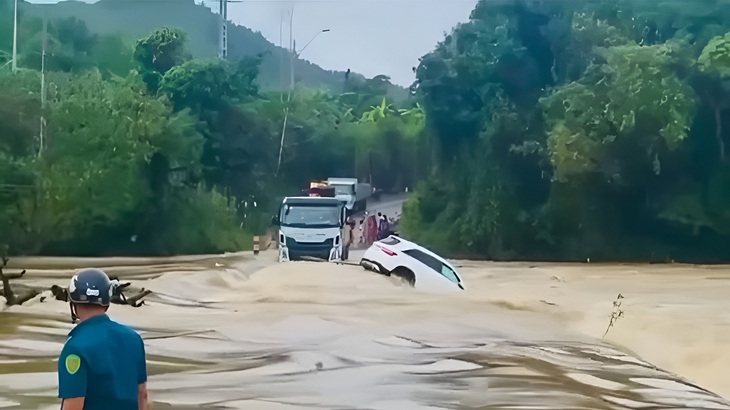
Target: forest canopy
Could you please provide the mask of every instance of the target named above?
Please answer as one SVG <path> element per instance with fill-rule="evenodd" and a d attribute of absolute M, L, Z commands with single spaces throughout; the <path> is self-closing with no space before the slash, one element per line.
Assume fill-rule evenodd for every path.
<path fill-rule="evenodd" d="M 439 153 L 438 167 L 417 190 L 416 197 L 407 204 L 405 228 L 414 238 L 453 254 L 472 255 L 497 259 L 608 260 L 728 260 L 724 252 L 730 244 L 730 170 L 726 158 L 730 94 L 730 2 L 723 0 L 691 1 L 574 1 L 536 2 L 501 0 L 479 2 L 468 21 L 458 26 L 419 63 L 415 88 Z"/>
<path fill-rule="evenodd" d="M 404 208 L 402 234 L 447 255 L 510 260 L 729 260 L 724 251 L 730 243 L 730 171 L 726 146 L 730 133 L 730 0 L 675 1 L 593 0 L 540 1 L 484 0 L 418 63 L 411 99 L 397 103 L 388 97 L 389 78 L 342 78 L 342 93 L 296 85 L 291 101 L 281 92 L 263 91 L 259 85 L 262 56 L 252 55 L 230 60 L 192 58 L 184 30 L 163 26 L 134 43 L 109 34 L 97 35 L 73 18 L 49 21 L 47 46 L 54 50 L 45 63 L 45 98 L 41 98 L 40 56 L 42 20 L 26 23 L 17 74 L 8 69 L 9 45 L 0 37 L 0 161 L 0 242 L 8 242 L 15 253 L 106 255 L 218 252 L 245 248 L 252 233 L 262 233 L 278 198 L 299 191 L 310 180 L 336 175 L 356 176 L 388 191 L 417 186 Z M 8 20 L 0 16 L 0 31 L 7 32 Z"/>

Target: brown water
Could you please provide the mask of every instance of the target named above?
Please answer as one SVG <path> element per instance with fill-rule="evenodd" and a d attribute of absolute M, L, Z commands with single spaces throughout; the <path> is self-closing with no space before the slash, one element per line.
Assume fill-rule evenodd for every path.
<path fill-rule="evenodd" d="M 109 315 L 138 329 L 146 340 L 150 377 L 149 386 L 155 409 L 462 409 L 730 409 L 730 403 L 673 374 L 658 369 L 617 344 L 628 347 L 655 365 L 691 378 L 693 382 L 724 395 L 730 394 L 728 338 L 730 332 L 727 295 L 730 285 L 721 268 L 594 266 L 463 263 L 461 270 L 469 291 L 448 295 L 426 294 L 355 266 L 300 262 L 276 265 L 274 253 L 264 253 L 255 258 L 240 255 L 160 260 L 102 260 L 16 259 L 10 264 L 30 270 L 20 284 L 47 286 L 53 283 L 65 284 L 74 268 L 95 265 L 155 292 L 140 309 L 113 305 Z M 0 409 L 57 409 L 55 361 L 70 326 L 67 306 L 59 301 L 36 302 L 0 312 Z M 625 317 L 618 320 L 605 339 L 617 345 L 601 342 L 616 294 L 623 293 Z"/>

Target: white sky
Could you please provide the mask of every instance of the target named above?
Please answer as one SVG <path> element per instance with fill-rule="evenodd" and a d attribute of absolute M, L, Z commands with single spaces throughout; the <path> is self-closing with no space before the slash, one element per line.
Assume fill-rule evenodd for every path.
<path fill-rule="evenodd" d="M 284 20 L 284 46 L 288 46 L 288 12 L 295 2 L 293 32 L 299 50 L 318 32 L 329 27 L 331 32 L 320 34 L 300 56 L 329 70 L 351 70 L 370 77 L 380 74 L 389 75 L 394 83 L 407 86 L 413 82 L 414 76 L 411 67 L 418 65 L 418 58 L 431 51 L 437 42 L 443 39 L 444 32 L 449 32 L 453 26 L 460 22 L 466 21 L 477 0 L 295 0 L 245 0 L 240 3 L 229 3 L 229 20 L 260 32 L 272 43 L 279 45 L 282 16 Z M 217 11 L 218 3 L 208 0 L 205 4 Z M 58 0 L 35 0 L 34 3 L 56 3 Z"/>

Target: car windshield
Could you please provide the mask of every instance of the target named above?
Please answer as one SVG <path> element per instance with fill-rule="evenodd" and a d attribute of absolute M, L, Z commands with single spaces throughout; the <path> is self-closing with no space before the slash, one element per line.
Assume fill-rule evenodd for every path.
<path fill-rule="evenodd" d="M 281 225 L 291 227 L 339 227 L 340 213 L 339 207 L 328 205 L 285 205 L 281 214 Z"/>

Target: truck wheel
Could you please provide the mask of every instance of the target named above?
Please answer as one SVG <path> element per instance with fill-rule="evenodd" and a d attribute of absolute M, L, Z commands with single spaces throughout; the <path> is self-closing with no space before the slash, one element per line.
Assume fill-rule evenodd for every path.
<path fill-rule="evenodd" d="M 395 277 L 399 278 L 411 286 L 415 286 L 415 277 L 414 273 L 410 270 L 404 267 L 398 267 L 391 272 L 391 276 L 395 276 Z"/>

